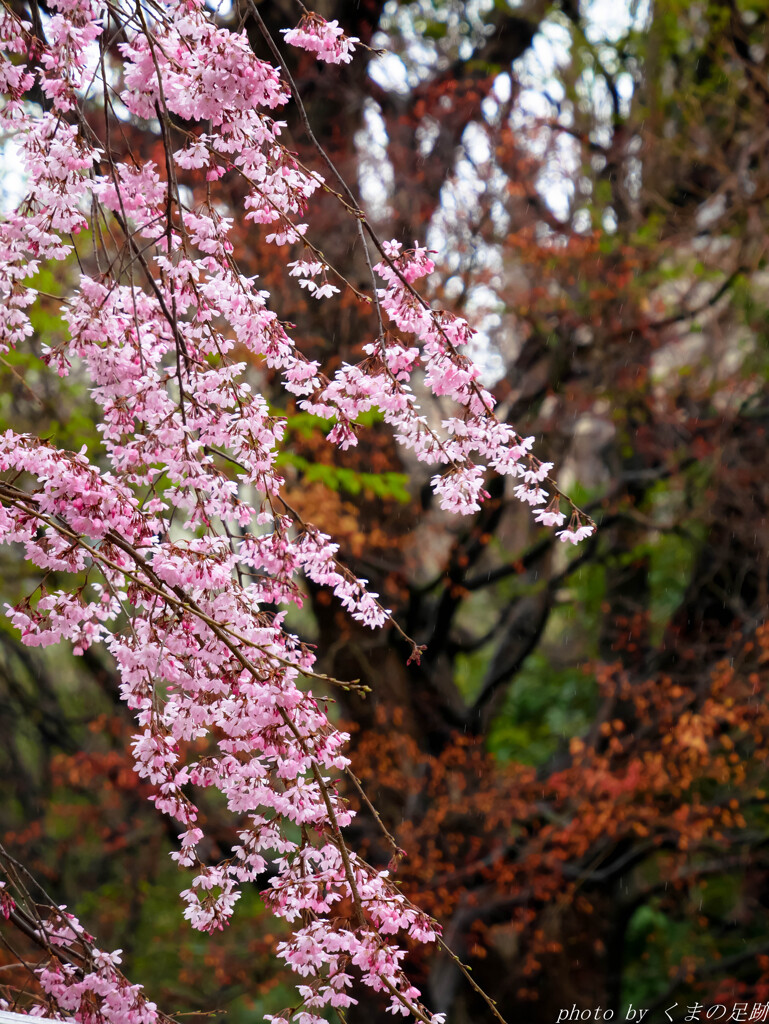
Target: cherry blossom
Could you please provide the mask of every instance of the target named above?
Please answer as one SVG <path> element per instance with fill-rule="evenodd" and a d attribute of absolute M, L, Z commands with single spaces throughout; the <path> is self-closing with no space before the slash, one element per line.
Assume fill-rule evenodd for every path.
<path fill-rule="evenodd" d="M 474 335 L 466 320 L 431 306 L 414 287 L 435 270 L 427 249 L 382 242 L 369 303 L 382 319 L 359 364 L 342 364 L 330 379 L 307 357 L 269 306 L 269 294 L 239 270 L 233 258 L 232 217 L 211 195 L 223 174 L 236 173 L 244 183 L 243 219 L 263 226 L 265 243 L 309 248 L 286 272 L 318 301 L 333 301 L 341 286 L 309 238 L 305 212 L 324 180 L 284 148 L 277 113 L 291 98 L 279 69 L 254 55 L 246 33 L 219 27 L 203 0 L 168 0 L 137 15 L 133 5 L 112 6 L 123 18 L 119 99 L 131 117 L 190 125 L 187 144 L 166 147 L 167 167 L 118 159 L 80 111 L 87 90 L 106 87 L 96 45 L 110 18 L 101 0 L 52 0 L 44 40 L 6 8 L 0 15 L 1 126 L 16 142 L 29 187 L 21 205 L 0 219 L 0 351 L 23 346 L 34 332 L 30 320 L 37 270 L 69 258 L 78 237 L 96 241 L 105 222 L 122 238 L 129 277 L 115 260 L 89 262 L 59 309 L 70 336 L 54 345 L 44 338 L 43 361 L 63 377 L 78 366 L 100 411 L 98 452 L 70 452 L 10 429 L 0 441 L 0 543 L 20 545 L 41 574 L 40 586 L 7 613 L 27 645 L 70 643 L 76 655 L 103 643 L 118 666 L 121 696 L 136 718 L 132 748 L 137 774 L 151 785 L 156 809 L 176 821 L 180 842 L 172 857 L 191 878 L 182 895 L 184 916 L 195 929 L 216 933 L 236 911 L 242 890 L 273 864 L 265 903 L 294 929 L 277 953 L 297 973 L 303 1008 L 291 1021 L 314 1024 L 326 1007 L 352 1006 L 360 984 L 380 993 L 393 1013 L 432 1024 L 443 1024 L 443 1014 L 430 1015 L 404 970 L 405 942 L 436 942 L 440 926 L 406 900 L 393 880 L 348 849 L 342 832 L 354 816 L 336 786 L 349 764 L 346 735 L 329 720 L 324 693 L 337 682 L 315 671 L 316 653 L 285 626 L 287 609 L 302 604 L 304 580 L 329 589 L 352 618 L 374 630 L 393 621 L 367 582 L 342 565 L 333 539 L 298 519 L 283 501 L 278 459 L 286 426 L 252 385 L 243 350 L 277 373 L 299 407 L 328 420 L 328 441 L 343 450 L 356 444 L 360 414 L 379 409 L 400 443 L 429 467 L 442 509 L 464 515 L 479 511 L 490 472 L 508 475 L 516 498 L 538 508 L 534 519 L 546 526 L 562 526 L 561 495 L 527 437 L 494 416 L 495 402 L 464 350 Z M 155 1024 L 158 1009 L 119 972 L 119 952 L 99 953 L 76 920 L 59 907 L 40 935 L 52 958 L 40 972 L 41 985 L 62 1012 L 82 1023 Z M 221 794 L 238 827 L 231 857 L 209 863 L 194 793 L 211 786 Z M 309 11 L 283 38 L 330 63 L 348 62 L 358 40 Z M 206 169 L 207 195 L 186 202 L 176 182 L 177 172 Z M 593 523 L 572 506 L 570 525 L 557 536 L 574 544 L 593 533 Z M 453 410 L 437 428 L 416 396 L 426 390 Z M 0 912 L 8 918 L 14 903 L 0 882 Z M 24 99 L 36 87 L 48 99 L 47 108 Z M 73 942 L 87 950 L 76 963 L 64 954 Z M 189 741 L 203 743 L 207 754 L 196 759 Z"/>
<path fill-rule="evenodd" d="M 356 44 L 360 42 L 359 38 L 346 36 L 337 21 L 328 21 L 314 12 L 307 12 L 295 28 L 281 31 L 286 43 L 315 54 L 317 59 L 329 63 L 351 63 Z"/>

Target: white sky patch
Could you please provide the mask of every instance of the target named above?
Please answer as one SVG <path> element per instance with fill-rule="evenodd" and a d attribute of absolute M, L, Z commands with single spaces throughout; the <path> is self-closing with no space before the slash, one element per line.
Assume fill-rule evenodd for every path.
<path fill-rule="evenodd" d="M 649 0 L 590 0 L 587 10 L 588 20 L 585 32 L 586 36 L 591 43 L 608 42 L 616 42 L 623 38 L 631 28 L 640 31 L 647 24 L 650 13 L 650 5 Z"/>
<path fill-rule="evenodd" d="M 371 61 L 368 72 L 373 81 L 383 89 L 403 95 L 407 94 L 412 86 L 409 80 L 409 73 L 401 57 L 393 53 L 387 53 Z"/>
<path fill-rule="evenodd" d="M 355 135 L 354 142 L 359 155 L 358 186 L 364 207 L 375 222 L 385 220 L 390 214 L 389 198 L 394 186 L 394 174 L 387 150 L 388 138 L 385 125 L 379 105 L 370 97 L 364 104 L 363 117 L 363 126 Z"/>
<path fill-rule="evenodd" d="M 492 87 L 492 92 L 498 101 L 503 104 L 509 102 L 512 94 L 512 83 L 511 76 L 507 73 L 503 73 L 497 76 Z"/>
<path fill-rule="evenodd" d="M 16 142 L 14 138 L 7 137 L 0 141 L 0 213 L 10 213 L 18 207 L 26 195 L 26 175 L 22 168 L 22 163 Z"/>
<path fill-rule="evenodd" d="M 464 131 L 462 139 L 462 144 L 466 152 L 470 157 L 474 165 L 486 164 L 491 158 L 492 154 L 487 134 L 479 124 L 471 122 Z"/>
<path fill-rule="evenodd" d="M 227 18 L 231 15 L 234 8 L 234 3 L 230 0 L 207 0 L 207 6 L 212 10 L 216 12 L 219 17 Z"/>

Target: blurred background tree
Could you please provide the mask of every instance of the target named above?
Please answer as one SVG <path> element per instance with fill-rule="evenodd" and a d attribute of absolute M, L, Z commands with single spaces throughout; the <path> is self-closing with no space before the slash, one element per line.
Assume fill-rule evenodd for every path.
<path fill-rule="evenodd" d="M 317 592 L 291 626 L 325 652 L 321 670 L 369 684 L 370 697 L 336 696 L 339 717 L 353 729 L 353 764 L 405 858 L 385 846 L 365 805 L 352 831 L 371 859 L 397 865 L 409 895 L 444 922 L 445 936 L 509 1019 L 554 1023 L 560 1008 L 666 1007 L 769 999 L 769 814 L 768 591 L 769 276 L 766 259 L 769 216 L 769 11 L 763 0 L 618 2 L 324 0 L 317 10 L 371 47 L 342 71 L 287 54 L 316 136 L 386 237 L 426 240 L 438 255 L 431 295 L 479 329 L 476 356 L 507 417 L 523 434 L 546 438 L 562 484 L 599 521 L 599 534 L 574 552 L 537 529 L 497 479 L 482 513 L 460 523 L 433 507 L 422 466 L 403 461 L 383 424 L 372 421 L 357 450 L 333 453 L 316 421 L 271 393 L 290 430 L 286 497 L 301 514 L 337 537 L 350 567 L 367 578 L 426 653 L 417 666 L 395 632 L 363 633 L 325 593 Z M 106 946 L 123 946 L 127 971 L 170 1011 L 225 1011 L 235 1024 L 250 1022 L 286 1003 L 285 981 L 270 957 L 275 931 L 253 887 L 251 911 L 215 940 L 188 933 L 167 891 L 183 885 L 166 856 L 173 838 L 151 808 L 126 751 L 130 730 L 107 658 L 23 649 L 6 624 L 0 630 L 0 829 L 5 847 L 36 869 L 55 898 L 69 904 Z M 298 288 L 288 293 L 255 226 L 236 223 L 239 260 L 273 292 L 273 306 L 327 367 L 358 354 L 375 327 L 353 301 L 317 304 Z M 3 358 L 0 417 L 17 428 L 42 421 L 59 443 L 79 447 L 96 429 L 77 376 L 63 385 L 26 355 Z M 488 1019 L 455 962 L 439 954 L 414 961 L 415 976 L 434 1009 L 460 1024 Z M 366 281 L 356 236 L 329 195 L 312 225 L 328 258 L 356 285 Z M 273 36 L 300 16 L 289 0 L 257 5 Z M 308 165 L 318 159 L 295 110 L 287 113 L 286 139 Z M 222 22 L 245 25 L 256 51 L 269 57 L 247 7 L 218 7 Z M 14 603 L 30 581 L 22 562 L 2 566 L 4 600 Z M 149 156 L 158 142 L 149 125 L 120 123 L 126 143 Z M 381 1006 L 361 1003 L 346 1015 L 350 1023 L 385 1020 Z M 42 313 L 33 344 L 49 343 L 64 327 Z M 7 999 L 15 999 L 14 973 L 0 973 Z M 222 823 L 213 858 L 233 839 Z M 270 376 L 253 367 L 269 394 Z"/>

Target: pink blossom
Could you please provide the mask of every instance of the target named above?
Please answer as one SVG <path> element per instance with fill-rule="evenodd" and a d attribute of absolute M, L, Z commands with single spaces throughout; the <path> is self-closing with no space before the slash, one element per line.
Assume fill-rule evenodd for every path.
<path fill-rule="evenodd" d="M 583 525 L 573 529 L 568 527 L 566 530 L 558 532 L 557 535 L 562 542 L 569 542 L 575 545 L 584 539 L 592 535 L 595 528 L 591 525 Z"/>
<path fill-rule="evenodd" d="M 308 12 L 294 29 L 282 30 L 285 41 L 289 44 L 315 54 L 317 59 L 329 63 L 347 63 L 351 62 L 356 43 L 360 42 L 359 38 L 346 36 L 336 20 L 329 22 L 314 12 Z"/>

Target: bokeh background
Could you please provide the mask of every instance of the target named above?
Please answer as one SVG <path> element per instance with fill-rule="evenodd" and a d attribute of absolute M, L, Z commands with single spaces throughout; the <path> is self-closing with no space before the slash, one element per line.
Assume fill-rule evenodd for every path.
<path fill-rule="evenodd" d="M 288 55 L 316 135 L 361 199 L 381 237 L 427 241 L 437 260 L 429 296 L 470 320 L 479 332 L 474 353 L 504 415 L 557 467 L 559 483 L 599 522 L 598 534 L 574 550 L 537 527 L 500 479 L 480 515 L 459 519 L 439 512 L 424 469 L 397 451 L 386 426 L 371 416 L 358 448 L 341 454 L 325 442 L 322 423 L 296 409 L 262 366 L 252 372 L 290 426 L 283 464 L 291 505 L 341 542 L 343 555 L 427 652 L 417 666 L 395 632 L 360 629 L 326 592 L 313 590 L 291 627 L 319 646 L 320 670 L 370 685 L 368 698 L 335 693 L 335 716 L 351 730 L 353 766 L 406 855 L 396 867 L 407 894 L 441 921 L 448 941 L 510 1021 L 555 1024 L 561 1008 L 612 1009 L 617 1020 L 631 1003 L 662 1021 L 665 1008 L 769 1001 L 769 625 L 769 466 L 766 431 L 769 424 L 769 6 L 765 0 L 559 0 L 322 1 L 316 9 L 370 46 L 347 68 L 320 67 L 306 53 Z M 4 619 L 0 626 L 0 839 L 108 948 L 123 947 L 125 972 L 168 1012 L 225 1012 L 232 1024 L 249 1024 L 291 1002 L 291 980 L 272 956 L 280 928 L 262 909 L 256 884 L 240 904 L 230 930 L 213 938 L 195 934 L 182 922 L 178 892 L 189 883 L 168 858 L 175 830 L 155 813 L 129 758 L 131 722 L 118 700 L 115 672 L 103 651 L 25 650 Z M 54 307 L 37 311 L 31 349 L 0 361 L 0 424 L 33 430 L 74 448 L 96 443 L 95 410 L 77 373 L 62 381 L 35 357 L 64 331 Z M 360 355 L 375 326 L 351 297 L 317 304 L 286 282 L 284 263 L 300 254 L 263 246 L 260 228 L 239 221 L 234 230 L 241 265 L 260 277 L 307 354 L 331 368 Z M 420 949 L 410 964 L 428 1003 L 458 1024 L 490 1020 L 453 960 Z M 327 257 L 364 290 L 368 282 L 352 223 L 328 197 L 311 222 Z M 3 548 L 1 600 L 14 604 L 39 580 Z M 384 868 L 391 857 L 364 807 L 349 840 Z M 214 859 L 226 853 L 234 830 L 219 804 L 204 801 Z M 150 126 L 124 122 L 125 145 L 163 165 L 159 141 Z M 275 35 L 301 14 L 290 0 L 265 0 L 258 7 Z M 286 141 L 310 165 L 317 163 L 295 111 L 287 111 Z M 389 1020 L 371 996 L 346 1014 L 351 1024 Z M 17 998 L 11 953 L 0 947 L 0 994 Z M 61 296 L 76 278 L 75 264 L 40 285 Z M 247 11 L 221 4 L 218 17 L 234 26 Z M 5 201 L 22 185 L 6 160 Z M 248 16 L 254 48 L 268 56 Z"/>

